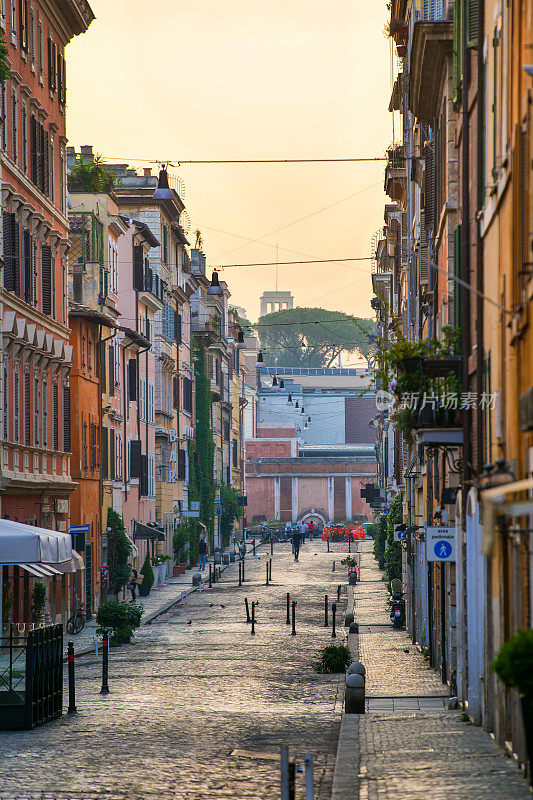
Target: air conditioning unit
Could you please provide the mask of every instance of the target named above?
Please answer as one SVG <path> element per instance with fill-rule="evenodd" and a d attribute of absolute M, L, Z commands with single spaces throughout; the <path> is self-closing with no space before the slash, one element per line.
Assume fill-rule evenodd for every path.
<path fill-rule="evenodd" d="M 55 500 L 55 512 L 59 514 L 68 514 L 69 510 L 69 503 L 68 499 L 61 498 Z"/>
<path fill-rule="evenodd" d="M 57 531 L 62 532 L 66 532 L 67 523 L 63 520 L 57 520 L 55 526 Z"/>

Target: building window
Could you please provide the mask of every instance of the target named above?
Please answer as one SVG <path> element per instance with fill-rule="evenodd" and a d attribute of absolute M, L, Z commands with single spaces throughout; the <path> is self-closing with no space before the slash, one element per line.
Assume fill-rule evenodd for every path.
<path fill-rule="evenodd" d="M 97 467 L 97 427 L 96 423 L 91 422 L 90 427 L 90 444 L 91 456 L 90 454 L 91 462 L 91 471 L 94 472 Z"/>
<path fill-rule="evenodd" d="M 20 47 L 23 52 L 27 53 L 29 49 L 29 13 L 28 0 L 19 0 L 20 20 Z"/>
<path fill-rule="evenodd" d="M 48 440 L 48 385 L 47 380 L 43 377 L 42 384 L 42 395 L 41 393 L 42 401 L 42 445 L 45 450 L 47 448 Z"/>
<path fill-rule="evenodd" d="M 44 126 L 33 114 L 30 119 L 30 147 L 31 153 L 30 168 L 30 177 L 35 186 L 45 195 L 49 195 L 49 135 Z"/>
<path fill-rule="evenodd" d="M 30 60 L 32 71 L 35 72 L 35 17 L 35 12 L 33 6 L 31 6 L 29 14 L 29 44 Z"/>
<path fill-rule="evenodd" d="M 83 452 L 83 468 L 86 473 L 88 469 L 88 457 L 87 434 L 87 423 L 88 422 L 84 421 L 83 426 L 83 440 L 82 444 Z"/>
<path fill-rule="evenodd" d="M 41 84 L 44 84 L 44 60 L 43 37 L 43 25 L 41 17 L 39 15 L 38 24 L 38 58 L 39 80 Z"/>
<path fill-rule="evenodd" d="M 154 422 L 154 386 L 153 381 L 148 380 L 148 422 Z"/>
<path fill-rule="evenodd" d="M 21 110 L 21 169 L 26 175 L 28 171 L 27 140 L 27 111 L 26 104 L 23 102 Z"/>
<path fill-rule="evenodd" d="M 50 199 L 52 203 L 55 203 L 55 162 L 54 139 L 50 135 L 49 165 L 49 189 Z"/>
<path fill-rule="evenodd" d="M 13 388 L 13 441 L 17 444 L 20 440 L 20 421 L 19 414 L 20 410 L 19 395 L 19 372 L 18 365 L 15 361 L 14 365 Z"/>
<path fill-rule="evenodd" d="M 18 101 L 16 88 L 12 88 L 12 160 L 18 165 Z"/>
<path fill-rule="evenodd" d="M 65 195 L 65 156 L 64 151 L 62 148 L 60 151 L 59 170 L 60 192 L 60 209 L 64 214 L 65 208 L 65 204 L 66 200 Z"/>
<path fill-rule="evenodd" d="M 6 360 L 3 371 L 3 437 L 4 441 L 9 440 L 9 420 L 10 416 L 9 399 L 9 374 L 10 364 Z"/>
<path fill-rule="evenodd" d="M 11 12 L 10 16 L 11 20 L 11 40 L 12 44 L 16 46 L 17 42 L 17 0 L 11 0 Z"/>
<path fill-rule="evenodd" d="M 163 224 L 162 228 L 163 232 L 163 263 L 166 265 L 168 262 L 168 231 L 166 225 Z"/>
<path fill-rule="evenodd" d="M 53 428 L 53 442 L 52 446 L 54 451 L 59 451 L 59 393 L 57 381 L 54 381 L 52 387 L 52 394 L 53 406 L 52 410 L 53 418 L 52 422 Z"/>
<path fill-rule="evenodd" d="M 34 379 L 34 405 L 33 409 L 34 423 L 34 446 L 39 446 L 39 442 L 40 436 L 39 437 L 40 419 L 40 387 L 39 376 L 35 374 Z"/>
<path fill-rule="evenodd" d="M 57 85 L 57 46 L 53 40 L 51 34 L 48 37 L 48 84 L 51 95 L 56 91 Z"/>

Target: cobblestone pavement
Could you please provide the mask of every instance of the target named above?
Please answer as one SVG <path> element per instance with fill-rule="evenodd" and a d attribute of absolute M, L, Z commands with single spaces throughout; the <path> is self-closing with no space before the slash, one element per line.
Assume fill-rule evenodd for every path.
<path fill-rule="evenodd" d="M 99 695 L 101 663 L 90 654 L 77 662 L 77 716 L 63 718 L 30 732 L 0 733 L 0 800 L 92 800 L 99 797 L 108 800 L 218 800 L 222 798 L 279 798 L 279 746 L 286 743 L 301 765 L 306 751 L 315 753 L 315 797 L 319 800 L 329 799 L 340 723 L 343 675 L 319 675 L 311 668 L 320 647 L 331 642 L 331 631 L 323 627 L 323 593 L 334 595 L 339 574 L 331 572 L 331 559 L 321 541 L 303 546 L 298 565 L 293 562 L 288 545 L 275 545 L 272 574 L 274 586 L 265 587 L 265 554 L 256 562 L 247 558 L 245 587 L 237 587 L 237 569 L 232 565 L 212 590 L 194 593 L 187 600 L 139 631 L 134 645 L 110 650 L 109 696 Z M 245 622 L 244 597 L 259 601 L 257 631 L 254 638 Z M 287 590 L 297 599 L 297 636 L 292 636 L 285 622 Z M 298 775 L 298 797 L 303 797 L 303 775 Z"/>
<path fill-rule="evenodd" d="M 428 668 L 404 632 L 390 630 L 389 633 L 361 633 L 358 638 L 360 658 L 366 667 L 369 695 L 369 712 L 355 721 L 349 716 L 343 726 L 345 741 L 338 746 L 344 763 L 340 759 L 336 769 L 334 799 L 339 800 L 476 800 L 525 800 L 531 796 L 526 782 L 512 759 L 508 758 L 485 731 L 462 720 L 461 711 L 448 711 L 438 706 L 443 687 L 437 674 Z M 383 624 L 386 606 L 386 589 L 371 553 L 372 543 L 362 544 L 362 580 L 355 588 L 355 616 L 359 623 Z"/>

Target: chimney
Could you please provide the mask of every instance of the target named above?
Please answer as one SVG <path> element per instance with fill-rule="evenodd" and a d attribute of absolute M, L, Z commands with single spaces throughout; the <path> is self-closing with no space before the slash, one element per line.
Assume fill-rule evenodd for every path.
<path fill-rule="evenodd" d="M 152 177 L 152 172 L 150 167 L 146 168 L 145 166 L 144 171 L 144 177 L 148 178 L 151 177 Z"/>
<path fill-rule="evenodd" d="M 91 145 L 83 145 L 80 147 L 80 151 L 81 155 L 93 157 L 93 149 Z"/>

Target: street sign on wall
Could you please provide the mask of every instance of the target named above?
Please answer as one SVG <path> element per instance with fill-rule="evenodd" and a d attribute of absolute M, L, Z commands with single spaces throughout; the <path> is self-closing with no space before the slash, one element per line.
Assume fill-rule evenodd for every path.
<path fill-rule="evenodd" d="M 455 562 L 455 528 L 451 527 L 426 527 L 426 553 L 427 561 L 450 562 Z"/>

